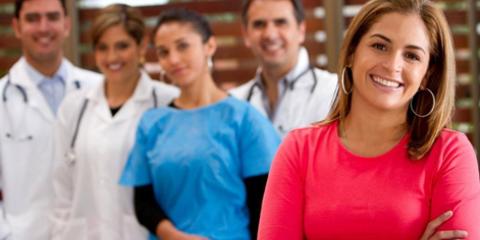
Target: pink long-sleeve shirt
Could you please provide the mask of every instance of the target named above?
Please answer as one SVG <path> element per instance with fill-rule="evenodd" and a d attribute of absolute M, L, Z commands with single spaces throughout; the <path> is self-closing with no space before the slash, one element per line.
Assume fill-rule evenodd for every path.
<path fill-rule="evenodd" d="M 338 121 L 322 126 L 315 126 L 292 131 L 283 142 L 273 162 L 263 202 L 259 231 L 259 240 L 330 239 L 419 239 L 423 233 L 428 222 L 448 210 L 453 210 L 454 216 L 438 229 L 459 229 L 468 231 L 470 239 L 480 240 L 480 184 L 478 167 L 475 154 L 470 143 L 464 134 L 451 130 L 444 129 L 426 156 L 420 160 L 409 160 L 407 154 L 408 134 L 403 137 L 399 143 L 386 153 L 376 157 L 361 157 L 350 152 L 342 144 L 338 135 Z"/>

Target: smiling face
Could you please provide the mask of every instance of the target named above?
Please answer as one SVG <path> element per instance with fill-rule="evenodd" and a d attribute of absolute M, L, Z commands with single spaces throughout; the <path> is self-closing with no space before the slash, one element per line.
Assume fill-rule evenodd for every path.
<path fill-rule="evenodd" d="M 295 65 L 299 49 L 305 38 L 305 22 L 298 23 L 294 14 L 294 8 L 291 2 L 286 0 L 282 1 L 263 0 L 261 1 L 253 1 L 248 10 L 246 18 L 247 20 L 243 30 L 244 34 L 244 40 L 247 47 L 249 47 L 259 60 L 263 68 L 273 68 L 290 69 Z"/>
<path fill-rule="evenodd" d="M 427 85 L 424 81 L 430 60 L 430 44 L 425 25 L 420 17 L 415 14 L 388 13 L 380 17 L 377 21 L 361 39 L 351 59 L 353 83 L 352 107 L 363 108 L 373 108 L 382 110 L 395 111 L 406 114 L 409 102 L 421 85 Z"/>
<path fill-rule="evenodd" d="M 134 38 L 127 33 L 122 25 L 118 24 L 107 28 L 99 39 L 99 40 L 95 47 L 95 58 L 97 66 L 104 75 L 108 81 L 117 81 L 121 82 L 133 80 L 137 80 L 140 73 L 140 60 L 145 51 L 145 46 L 137 43 Z"/>
<path fill-rule="evenodd" d="M 65 16 L 65 12 L 59 0 L 31 0 L 25 1 L 19 13 L 19 17 L 13 19 L 12 26 L 16 37 L 21 41 L 23 54 L 29 62 L 37 63 L 56 62 L 61 59 L 63 53 L 62 49 L 65 38 L 69 36 L 70 26 L 69 19 Z"/>
<path fill-rule="evenodd" d="M 169 22 L 160 26 L 156 32 L 154 40 L 157 51 L 158 61 L 167 76 L 172 80 L 174 84 L 182 88 L 189 86 L 199 79 L 203 79 L 210 74 L 207 63 L 209 58 L 215 53 L 216 45 L 214 38 L 212 36 L 205 44 L 202 40 L 202 36 L 194 29 L 190 23 L 174 22 Z"/>

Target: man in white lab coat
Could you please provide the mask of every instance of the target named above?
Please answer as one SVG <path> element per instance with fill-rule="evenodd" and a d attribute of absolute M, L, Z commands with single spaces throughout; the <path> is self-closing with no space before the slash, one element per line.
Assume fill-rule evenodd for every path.
<path fill-rule="evenodd" d="M 283 137 L 293 128 L 305 126 L 313 122 L 319 121 L 325 118 L 332 104 L 337 86 L 337 76 L 327 72 L 313 66 L 309 61 L 308 51 L 302 46 L 305 39 L 305 18 L 304 10 L 301 0 L 247 0 L 243 2 L 242 11 L 244 42 L 253 52 L 260 64 L 254 79 L 230 91 L 235 96 L 248 101 L 271 120 L 274 126 Z"/>
<path fill-rule="evenodd" d="M 0 218 L 0 239 L 19 240 L 29 239 L 42 240 L 50 239 L 50 225 L 49 216 L 52 205 L 53 192 L 52 187 L 52 172 L 54 145 L 53 136 L 53 129 L 55 122 L 57 109 L 63 98 L 69 92 L 90 86 L 100 81 L 100 75 L 95 73 L 77 68 L 64 58 L 62 49 L 65 38 L 69 36 L 70 22 L 66 11 L 65 0 L 15 0 L 15 15 L 12 21 L 12 25 L 16 38 L 20 41 L 23 55 L 0 81 L 0 177 L 3 196 Z"/>

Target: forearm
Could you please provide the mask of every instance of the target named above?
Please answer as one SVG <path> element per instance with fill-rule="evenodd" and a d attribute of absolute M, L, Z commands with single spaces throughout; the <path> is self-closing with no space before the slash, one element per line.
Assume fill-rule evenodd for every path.
<path fill-rule="evenodd" d="M 257 239 L 258 226 L 260 215 L 262 201 L 266 183 L 268 175 L 264 174 L 260 175 L 246 178 L 244 181 L 246 187 L 247 197 L 247 206 L 249 211 L 250 221 L 249 227 L 250 233 L 252 239 Z"/>
<path fill-rule="evenodd" d="M 147 185 L 145 186 L 135 187 L 134 194 L 134 198 L 135 212 L 139 223 L 146 227 L 151 233 L 158 235 L 159 230 L 163 232 L 162 230 L 168 230 L 170 225 L 173 226 L 167 217 L 165 213 L 158 204 L 155 199 L 153 187 L 152 185 Z"/>

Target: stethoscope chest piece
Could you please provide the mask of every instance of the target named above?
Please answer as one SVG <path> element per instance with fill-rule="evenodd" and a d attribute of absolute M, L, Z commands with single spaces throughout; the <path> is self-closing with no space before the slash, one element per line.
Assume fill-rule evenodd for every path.
<path fill-rule="evenodd" d="M 76 155 L 73 149 L 68 150 L 65 154 L 65 158 L 69 166 L 70 164 L 71 166 L 75 164 L 76 159 Z"/>

